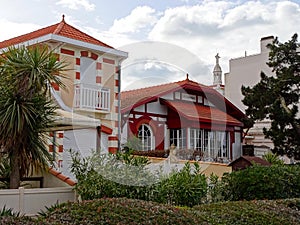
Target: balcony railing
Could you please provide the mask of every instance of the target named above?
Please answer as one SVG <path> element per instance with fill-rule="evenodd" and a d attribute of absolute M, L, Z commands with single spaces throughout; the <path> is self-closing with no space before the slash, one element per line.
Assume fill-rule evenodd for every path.
<path fill-rule="evenodd" d="M 103 88 L 95 85 L 81 84 L 75 84 L 75 92 L 74 101 L 75 99 L 74 106 L 76 108 L 82 109 L 93 110 L 106 111 L 106 112 L 110 111 L 110 89 L 106 88 Z"/>

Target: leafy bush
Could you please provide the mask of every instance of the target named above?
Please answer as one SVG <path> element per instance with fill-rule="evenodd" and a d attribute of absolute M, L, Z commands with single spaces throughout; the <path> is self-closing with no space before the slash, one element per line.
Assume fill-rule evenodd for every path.
<path fill-rule="evenodd" d="M 67 203 L 63 204 L 54 211 L 48 214 L 48 216 L 38 219 L 39 222 L 46 225 L 49 224 L 78 224 L 82 225 L 103 224 L 131 224 L 135 225 L 144 224 L 176 224 L 180 225 L 191 224 L 198 224 L 198 220 L 191 211 L 183 210 L 173 207 L 145 201 L 122 198 L 117 199 L 115 198 L 107 198 L 103 199 L 99 199 L 91 201 L 85 201 L 81 203 Z"/>
<path fill-rule="evenodd" d="M 222 181 L 224 186 L 223 193 L 225 200 L 229 200 L 233 201 L 240 200 L 267 199 L 273 199 L 296 198 L 300 197 L 300 166 L 291 166 L 287 165 L 283 166 L 275 166 L 268 167 L 256 166 L 250 167 L 244 170 L 232 172 L 223 176 Z"/>
<path fill-rule="evenodd" d="M 206 179 L 204 175 L 200 173 L 200 169 L 199 164 L 195 163 L 193 168 L 191 168 L 190 163 L 186 163 L 184 167 L 181 171 L 177 172 L 173 172 L 155 186 L 153 193 L 152 200 L 158 202 L 168 204 L 178 205 L 183 206 L 193 206 L 201 203 L 201 202 L 206 195 L 207 189 L 207 184 Z"/>
<path fill-rule="evenodd" d="M 262 156 L 264 160 L 265 159 L 268 162 L 274 165 L 282 165 L 280 166 L 284 165 L 284 161 L 280 159 L 278 155 L 276 154 L 274 154 L 270 152 L 267 153 Z"/>
<path fill-rule="evenodd" d="M 149 199 L 149 192 L 151 192 L 151 185 L 159 180 L 159 179 L 156 175 L 149 172 L 145 167 L 147 161 L 143 159 L 134 157 L 133 159 L 125 155 L 103 154 L 105 155 L 94 154 L 90 157 L 82 158 L 78 153 L 70 151 L 72 160 L 71 171 L 76 177 L 77 181 L 75 188 L 83 200 L 88 200 L 106 197 L 123 197 L 147 200 Z"/>
<path fill-rule="evenodd" d="M 300 212 L 299 209 L 300 199 L 287 199 L 285 200 L 275 200 L 271 201 L 269 200 L 249 201 L 227 202 L 216 203 L 210 204 L 206 204 L 193 207 L 198 217 L 202 218 L 202 221 L 205 221 L 205 224 L 217 224 L 240 225 L 299 225 Z"/>
<path fill-rule="evenodd" d="M 7 156 L 8 155 L 1 156 L 0 154 L 0 177 L 6 179 L 8 180 L 6 180 L 0 181 L 0 189 L 8 189 L 9 187 L 9 178 L 11 169 L 10 166 L 10 162 Z"/>
<path fill-rule="evenodd" d="M 33 223 L 33 220 L 30 218 L 20 214 L 20 212 L 14 212 L 12 208 L 8 208 L 5 206 L 1 209 L 0 210 L 0 224 L 11 225 L 15 225 L 20 224 L 25 225 L 29 225 Z"/>
<path fill-rule="evenodd" d="M 117 224 L 121 225 L 130 224 L 134 225 L 153 224 L 167 225 L 172 224 L 180 225 L 183 224 L 240 225 L 299 225 L 300 211 L 300 199 L 272 200 L 245 201 L 235 202 L 225 202 L 195 206 L 193 208 L 183 207 L 176 207 L 152 202 L 122 198 L 105 198 L 95 200 L 85 201 L 78 203 L 64 203 L 53 207 L 42 216 L 38 216 L 34 218 L 24 217 L 0 217 L 0 224 L 17 225 L 55 225 L 61 224 L 68 225 L 85 225 L 102 224 L 113 225 Z"/>
<path fill-rule="evenodd" d="M 207 186 L 206 179 L 204 175 L 200 173 L 199 165 L 195 164 L 192 168 L 188 162 L 180 172 L 174 171 L 170 174 L 163 177 L 161 173 L 156 174 L 148 170 L 144 165 L 149 162 L 142 159 L 138 160 L 138 157 L 132 157 L 126 154 L 108 155 L 101 155 L 97 154 L 86 158 L 81 158 L 78 153 L 71 153 L 72 161 L 71 169 L 78 181 L 75 188 L 83 200 L 88 200 L 106 197 L 122 197 L 139 199 L 144 200 L 148 200 L 177 205 L 190 206 L 200 204 L 202 199 L 206 196 Z"/>
<path fill-rule="evenodd" d="M 206 203 L 210 203 L 219 202 L 224 200 L 223 192 L 224 188 L 224 185 L 222 181 L 217 175 L 213 174 L 212 174 L 207 178 L 208 182 L 208 187 L 207 194 Z"/>

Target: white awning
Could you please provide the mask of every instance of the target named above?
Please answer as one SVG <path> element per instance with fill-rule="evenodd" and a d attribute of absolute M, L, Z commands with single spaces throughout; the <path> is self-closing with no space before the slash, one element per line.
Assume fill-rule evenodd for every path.
<path fill-rule="evenodd" d="M 101 125 L 101 123 L 100 119 L 98 119 L 92 118 L 75 113 L 66 111 L 61 109 L 58 109 L 55 111 L 57 115 L 55 117 L 55 125 L 57 125 L 50 130 L 63 130 L 78 129 L 91 128 L 95 128 Z"/>

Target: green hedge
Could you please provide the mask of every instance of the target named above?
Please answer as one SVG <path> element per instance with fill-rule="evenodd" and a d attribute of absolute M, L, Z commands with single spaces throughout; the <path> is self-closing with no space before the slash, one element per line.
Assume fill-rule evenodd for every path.
<path fill-rule="evenodd" d="M 35 218 L 5 216 L 7 217 L 0 217 L 0 224 L 23 225 L 59 225 L 63 224 L 68 225 L 85 225 L 102 224 L 113 225 L 117 224 L 122 225 L 142 225 L 146 224 L 173 225 L 189 224 L 193 225 L 197 224 L 224 225 L 299 225 L 300 211 L 300 199 L 293 199 L 270 201 L 263 200 L 257 201 L 226 202 L 210 204 L 205 204 L 191 208 L 187 208 L 177 207 L 139 200 L 128 199 L 124 198 L 107 198 L 77 203 L 64 203 L 51 208 L 46 212 Z"/>
<path fill-rule="evenodd" d="M 296 198 L 300 198 L 300 166 L 298 165 L 290 166 L 292 165 L 286 165 L 284 166 L 276 166 L 266 167 L 258 166 L 250 167 L 244 170 L 232 172 L 232 173 L 224 175 L 222 179 L 222 194 L 225 200 L 229 200 L 233 201 L 240 200 L 267 199 L 275 199 Z"/>

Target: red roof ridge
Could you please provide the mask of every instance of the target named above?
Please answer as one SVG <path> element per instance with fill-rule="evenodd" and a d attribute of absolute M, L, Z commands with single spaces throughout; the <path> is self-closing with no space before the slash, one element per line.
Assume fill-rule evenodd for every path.
<path fill-rule="evenodd" d="M 62 181 L 68 184 L 68 185 L 72 186 L 76 185 L 76 182 L 74 181 L 70 178 L 64 175 L 60 172 L 56 170 L 51 167 L 50 169 L 49 167 L 49 173 L 53 175 Z"/>
<path fill-rule="evenodd" d="M 62 29 L 63 27 L 66 23 L 64 19 L 64 17 L 66 16 L 62 15 L 62 20 L 58 25 L 56 29 L 55 29 L 53 33 L 55 34 L 59 34 L 59 33 Z"/>
<path fill-rule="evenodd" d="M 114 49 L 113 47 L 87 34 L 72 26 L 65 22 L 65 17 L 63 14 L 62 19 L 59 23 L 58 23 L 45 27 L 41 28 L 25 34 L 5 40 L 1 42 L 0 43 L 0 48 L 4 48 L 13 45 L 15 45 L 29 41 L 46 35 L 51 34 L 59 35 L 64 37 L 73 39 L 105 47 Z"/>
<path fill-rule="evenodd" d="M 151 86 L 147 87 L 137 88 L 138 89 L 133 89 L 122 91 L 122 93 L 126 93 L 136 91 L 149 89 L 165 86 L 173 84 L 178 84 L 180 86 L 188 83 L 192 83 L 198 86 L 208 87 L 207 85 L 201 84 L 191 80 L 190 81 L 187 77 L 187 79 L 179 81 L 172 82 L 161 84 Z"/>

